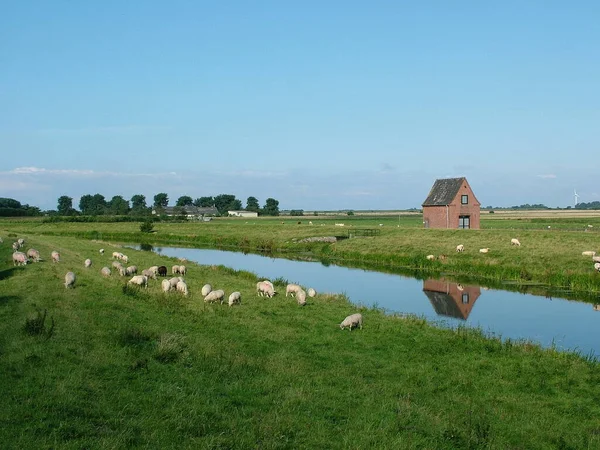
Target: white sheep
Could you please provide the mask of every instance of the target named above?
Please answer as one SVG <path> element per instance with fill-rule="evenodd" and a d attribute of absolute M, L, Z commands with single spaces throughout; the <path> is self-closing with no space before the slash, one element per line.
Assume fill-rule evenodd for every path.
<path fill-rule="evenodd" d="M 261 281 L 256 284 L 257 295 L 261 296 L 265 296 L 270 298 L 274 296 L 276 293 L 272 284 L 265 281 Z"/>
<path fill-rule="evenodd" d="M 302 306 L 306 305 L 306 293 L 304 290 L 300 289 L 296 294 L 296 298 L 298 305 Z"/>
<path fill-rule="evenodd" d="M 582 254 L 582 256 L 592 256 L 592 257 L 596 255 L 596 252 L 594 251 L 583 251 Z"/>
<path fill-rule="evenodd" d="M 105 277 L 107 277 L 111 276 L 111 272 L 109 268 L 107 267 L 103 267 L 101 270 L 101 275 Z"/>
<path fill-rule="evenodd" d="M 57 263 L 60 262 L 60 255 L 58 251 L 52 251 L 51 256 L 52 261 L 53 263 Z"/>
<path fill-rule="evenodd" d="M 490 249 L 488 248 L 482 248 L 478 251 L 481 253 L 488 253 Z"/>
<path fill-rule="evenodd" d="M 132 275 L 137 274 L 138 269 L 137 266 L 134 265 L 126 267 L 126 271 L 127 275 Z"/>
<path fill-rule="evenodd" d="M 179 265 L 173 265 L 172 268 L 172 273 L 173 275 L 178 274 L 179 274 Z"/>
<path fill-rule="evenodd" d="M 511 241 L 511 245 L 519 246 L 521 245 L 519 240 L 516 238 L 512 238 Z"/>
<path fill-rule="evenodd" d="M 136 275 L 131 278 L 128 282 L 128 284 L 133 284 L 147 288 L 148 282 L 148 277 L 147 277 L 143 275 Z"/>
<path fill-rule="evenodd" d="M 297 292 L 301 290 L 302 290 L 301 286 L 297 284 L 288 284 L 286 287 L 286 296 L 287 298 L 288 294 L 295 297 Z"/>
<path fill-rule="evenodd" d="M 431 254 L 429 255 L 428 256 L 427 254 L 426 259 L 431 261 L 435 260 L 435 256 Z"/>
<path fill-rule="evenodd" d="M 464 245 L 462 244 L 458 244 L 456 248 L 456 252 L 464 252 Z"/>
<path fill-rule="evenodd" d="M 116 259 L 119 259 L 120 261 L 122 253 L 116 251 L 112 253 L 112 257 Z"/>
<path fill-rule="evenodd" d="M 128 256 L 123 254 L 122 253 L 121 259 L 123 262 L 127 264 L 129 260 Z"/>
<path fill-rule="evenodd" d="M 161 287 L 163 292 L 169 292 L 173 287 L 169 281 L 170 280 L 164 279 L 163 279 L 161 283 Z"/>
<path fill-rule="evenodd" d="M 599 272 L 600 272 L 600 263 L 595 263 L 594 265 L 594 269 Z"/>
<path fill-rule="evenodd" d="M 316 294 L 317 294 L 315 289 L 313 288 L 309 288 L 308 291 L 308 296 L 311 297 L 311 298 L 316 296 Z"/>
<path fill-rule="evenodd" d="M 120 275 L 120 276 L 124 277 L 129 275 L 128 274 L 126 268 L 121 265 L 121 266 L 118 267 L 118 271 Z"/>
<path fill-rule="evenodd" d="M 41 258 L 40 259 L 40 254 L 38 250 L 31 248 L 27 250 L 27 257 L 31 259 L 35 262 L 39 262 Z"/>
<path fill-rule="evenodd" d="M 224 296 L 225 294 L 223 290 L 214 290 L 204 297 L 204 301 L 207 303 L 211 302 L 215 302 L 219 301 L 223 303 Z"/>
<path fill-rule="evenodd" d="M 235 304 L 241 304 L 241 293 L 237 291 L 232 293 L 231 293 L 228 299 L 228 304 L 230 307 L 234 305 Z"/>
<path fill-rule="evenodd" d="M 169 279 L 169 282 L 173 288 L 177 288 L 176 287 L 179 281 L 184 281 L 182 277 L 174 277 Z"/>
<path fill-rule="evenodd" d="M 73 288 L 76 280 L 76 277 L 74 273 L 72 272 L 67 272 L 65 276 L 65 282 L 64 284 L 66 288 Z"/>
<path fill-rule="evenodd" d="M 119 261 L 113 261 L 112 263 L 112 267 L 116 269 L 119 269 L 117 268 L 122 267 L 122 265 Z"/>
<path fill-rule="evenodd" d="M 185 296 L 189 295 L 188 294 L 188 287 L 185 281 L 181 280 L 177 282 L 176 289 L 177 291 L 182 293 Z"/>
<path fill-rule="evenodd" d="M 148 270 L 152 272 L 155 276 L 156 279 L 156 275 L 160 274 L 159 273 L 159 269 L 158 266 L 151 266 Z"/>
<path fill-rule="evenodd" d="M 143 269 L 141 273 L 142 275 L 147 276 L 150 280 L 150 278 L 155 279 L 156 279 L 156 274 L 150 269 Z"/>
<path fill-rule="evenodd" d="M 201 292 L 202 296 L 206 296 L 207 295 L 212 291 L 212 287 L 210 284 L 206 284 L 202 287 Z"/>
<path fill-rule="evenodd" d="M 593 262 L 600 262 L 600 256 L 593 256 L 592 259 Z"/>
<path fill-rule="evenodd" d="M 358 326 L 362 329 L 362 325 L 363 321 L 362 315 L 360 313 L 356 313 L 346 317 L 340 324 L 340 327 L 342 330 L 347 327 L 348 328 L 352 331 L 352 329 Z"/>
<path fill-rule="evenodd" d="M 90 260 L 89 258 L 84 261 L 84 266 L 87 268 L 91 267 L 92 263 L 91 258 Z"/>
<path fill-rule="evenodd" d="M 18 243 L 21 247 L 24 246 L 25 242 L 26 241 L 22 238 L 19 238 L 17 241 Z"/>
<path fill-rule="evenodd" d="M 16 251 L 12 254 L 13 265 L 26 265 L 28 261 L 28 259 L 24 252 Z"/>
<path fill-rule="evenodd" d="M 187 271 L 187 269 L 185 265 L 180 265 L 178 271 L 179 269 L 179 274 L 184 275 L 186 275 Z"/>
<path fill-rule="evenodd" d="M 102 249 L 99 249 L 99 253 L 103 255 L 105 251 L 104 248 L 100 248 Z"/>
<path fill-rule="evenodd" d="M 13 250 L 16 251 L 20 249 L 20 244 L 19 246 L 18 242 L 13 242 L 12 247 Z"/>

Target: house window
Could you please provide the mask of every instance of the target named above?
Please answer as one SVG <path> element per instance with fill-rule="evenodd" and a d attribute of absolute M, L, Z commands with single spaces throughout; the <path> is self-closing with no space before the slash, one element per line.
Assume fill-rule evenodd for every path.
<path fill-rule="evenodd" d="M 465 205 L 468 204 L 468 195 L 461 195 L 461 204 Z"/>
<path fill-rule="evenodd" d="M 468 304 L 469 302 L 469 294 L 467 293 L 463 293 L 462 296 L 462 303 L 464 304 Z"/>
<path fill-rule="evenodd" d="M 459 216 L 459 223 L 458 228 L 461 229 L 469 229 L 470 227 L 470 216 Z"/>

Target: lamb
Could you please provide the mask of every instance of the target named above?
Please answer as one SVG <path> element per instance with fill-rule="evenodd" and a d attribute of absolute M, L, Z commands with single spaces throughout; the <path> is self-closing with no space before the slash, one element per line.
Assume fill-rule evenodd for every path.
<path fill-rule="evenodd" d="M 137 266 L 134 265 L 126 267 L 126 271 L 127 275 L 132 275 L 137 274 L 138 269 Z"/>
<path fill-rule="evenodd" d="M 179 274 L 184 275 L 186 274 L 187 270 L 186 266 L 184 265 L 180 265 L 179 268 Z"/>
<path fill-rule="evenodd" d="M 60 262 L 60 256 L 59 252 L 55 251 L 52 251 L 51 254 L 51 258 L 53 263 L 57 263 Z"/>
<path fill-rule="evenodd" d="M 592 256 L 592 257 L 596 255 L 596 252 L 594 251 L 583 251 L 582 254 L 582 256 Z"/>
<path fill-rule="evenodd" d="M 173 265 L 172 268 L 172 275 L 179 274 L 179 265 Z"/>
<path fill-rule="evenodd" d="M 358 326 L 361 330 L 363 321 L 362 315 L 360 313 L 356 313 L 346 317 L 340 324 L 340 327 L 342 330 L 347 327 L 348 328 L 352 331 L 352 329 Z"/>
<path fill-rule="evenodd" d="M 316 296 L 316 290 L 312 288 L 309 288 L 308 291 L 308 296 L 312 298 Z"/>
<path fill-rule="evenodd" d="M 143 275 L 138 275 L 134 276 L 129 280 L 127 284 L 133 284 L 147 288 L 148 282 L 148 277 L 147 277 Z"/>
<path fill-rule="evenodd" d="M 297 284 L 288 284 L 286 287 L 286 297 L 287 297 L 289 293 L 290 295 L 295 297 L 297 292 L 298 292 L 303 289 L 301 287 L 301 286 Z"/>
<path fill-rule="evenodd" d="M 22 238 L 19 238 L 17 241 L 20 247 L 24 246 L 25 242 L 26 241 Z"/>
<path fill-rule="evenodd" d="M 431 261 L 435 260 L 435 256 L 431 254 L 429 255 L 428 256 L 427 254 L 426 259 Z"/>
<path fill-rule="evenodd" d="M 12 256 L 13 261 L 13 265 L 26 265 L 28 261 L 28 259 L 24 252 L 15 251 Z"/>
<path fill-rule="evenodd" d="M 265 281 L 261 281 L 256 284 L 257 295 L 272 298 L 276 293 L 273 286 L 270 282 Z"/>
<path fill-rule="evenodd" d="M 464 252 L 464 245 L 462 244 L 458 244 L 456 248 L 456 252 Z"/>
<path fill-rule="evenodd" d="M 91 258 L 90 260 L 89 258 L 84 261 L 84 266 L 87 268 L 91 267 L 92 263 Z"/>
<path fill-rule="evenodd" d="M 173 287 L 169 281 L 170 280 L 164 279 L 163 279 L 161 283 L 161 287 L 163 292 L 169 292 Z"/>
<path fill-rule="evenodd" d="M 300 289 L 296 294 L 296 299 L 299 306 L 305 306 L 306 304 L 306 293 L 304 290 Z"/>
<path fill-rule="evenodd" d="M 182 292 L 183 295 L 186 296 L 188 295 L 188 288 L 186 283 L 182 280 L 180 280 L 176 285 L 176 289 L 178 292 Z"/>
<path fill-rule="evenodd" d="M 241 293 L 237 291 L 232 293 L 231 293 L 228 299 L 228 304 L 230 307 L 234 305 L 235 304 L 241 304 Z"/>
<path fill-rule="evenodd" d="M 511 241 L 511 245 L 521 246 L 519 245 L 521 245 L 519 240 L 516 238 L 512 238 Z"/>
<path fill-rule="evenodd" d="M 158 275 L 163 277 L 167 275 L 167 270 L 166 266 L 159 266 L 157 269 Z"/>
<path fill-rule="evenodd" d="M 109 268 L 107 267 L 103 267 L 101 270 L 101 275 L 105 277 L 109 277 L 111 276 L 111 272 Z"/>
<path fill-rule="evenodd" d="M 223 303 L 223 299 L 225 294 L 223 290 L 214 290 L 204 297 L 204 301 L 207 303 L 221 301 L 219 302 Z"/>
<path fill-rule="evenodd" d="M 478 251 L 481 253 L 487 253 L 489 252 L 489 248 L 482 248 Z"/>
<path fill-rule="evenodd" d="M 206 296 L 207 295 L 212 291 L 212 287 L 210 284 L 206 284 L 202 287 L 201 292 L 202 296 Z"/>
<path fill-rule="evenodd" d="M 64 282 L 65 288 L 73 288 L 76 280 L 76 277 L 74 273 L 72 272 L 67 272 L 65 276 L 65 284 Z"/>
<path fill-rule="evenodd" d="M 27 251 L 27 257 L 31 259 L 35 262 L 39 262 L 40 260 L 40 254 L 38 250 L 31 248 Z"/>

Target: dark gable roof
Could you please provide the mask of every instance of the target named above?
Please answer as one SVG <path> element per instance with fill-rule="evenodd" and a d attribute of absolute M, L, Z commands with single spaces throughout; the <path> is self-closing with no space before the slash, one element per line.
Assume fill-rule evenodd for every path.
<path fill-rule="evenodd" d="M 466 320 L 467 317 L 465 317 L 460 309 L 451 295 L 444 293 L 433 291 L 427 290 L 423 290 L 423 291 L 429 299 L 436 313 L 436 314 L 455 318 L 460 319 Z"/>
<path fill-rule="evenodd" d="M 202 207 L 190 206 L 186 206 L 182 208 L 186 210 L 186 214 L 201 215 L 214 215 L 218 214 L 218 210 L 213 207 Z M 178 214 L 176 213 L 183 207 L 164 207 L 164 213 L 168 215 Z"/>
<path fill-rule="evenodd" d="M 431 189 L 427 198 L 421 206 L 442 206 L 449 205 L 456 196 L 465 179 L 464 177 L 457 178 L 437 179 Z"/>

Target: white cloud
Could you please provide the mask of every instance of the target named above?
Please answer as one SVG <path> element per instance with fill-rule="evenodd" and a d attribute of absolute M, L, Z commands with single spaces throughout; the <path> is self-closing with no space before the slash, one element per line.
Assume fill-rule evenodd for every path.
<path fill-rule="evenodd" d="M 172 130 L 172 127 L 166 126 L 129 125 L 122 125 L 118 126 L 99 126 L 75 128 L 53 128 L 41 129 L 34 131 L 38 134 L 45 135 L 78 135 L 101 134 L 131 134 L 146 133 L 156 131 L 167 131 Z"/>
<path fill-rule="evenodd" d="M 19 167 L 6 172 L 0 172 L 0 174 L 11 175 L 51 176 L 61 175 L 59 176 L 82 177 L 151 177 L 160 178 L 169 177 L 176 177 L 178 176 L 176 172 L 161 173 L 131 173 L 123 172 L 97 171 L 86 169 L 50 169 L 34 167 Z"/>
<path fill-rule="evenodd" d="M 558 177 L 554 174 L 543 174 L 541 175 L 537 175 L 537 177 L 544 179 L 554 179 Z"/>

